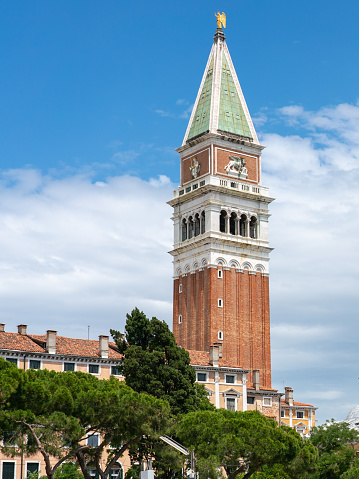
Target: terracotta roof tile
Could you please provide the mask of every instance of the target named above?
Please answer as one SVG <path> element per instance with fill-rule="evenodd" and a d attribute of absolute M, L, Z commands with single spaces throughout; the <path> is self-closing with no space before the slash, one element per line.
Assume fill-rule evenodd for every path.
<path fill-rule="evenodd" d="M 278 392 L 278 390 L 276 389 L 270 388 L 266 388 L 260 387 L 260 391 L 269 391 Z M 254 387 L 249 385 L 249 387 L 247 384 L 247 390 L 250 390 L 250 392 L 255 392 L 255 388 Z"/>
<path fill-rule="evenodd" d="M 293 405 L 296 406 L 312 407 L 313 408 L 314 406 L 310 404 L 298 402 L 297 401 L 293 401 Z M 284 399 L 281 399 L 281 405 L 288 406 L 289 406 L 285 401 Z"/>
<path fill-rule="evenodd" d="M 73 355 L 85 357 L 100 357 L 99 350 L 99 340 L 88 340 L 65 337 L 56 335 L 56 354 L 67 355 Z M 120 359 L 122 356 L 118 351 L 116 344 L 113 342 L 109 342 L 109 359 Z M 45 352 L 46 344 L 46 335 L 29 335 L 36 341 L 43 342 L 43 349 Z"/>
<path fill-rule="evenodd" d="M 46 335 L 22 335 L 18 333 L 0 332 L 0 349 L 13 350 L 17 351 L 46 353 Z M 72 338 L 60 336 L 56 336 L 56 354 L 86 357 L 100 357 L 99 350 L 99 340 L 88 340 Z M 109 342 L 109 359 L 119 359 L 123 356 L 119 352 L 115 342 Z"/>
<path fill-rule="evenodd" d="M 38 352 L 43 352 L 43 348 L 34 342 L 30 337 L 26 335 L 22 335 L 18 333 L 0 332 L 0 349 L 13 350 L 19 351 Z"/>
<path fill-rule="evenodd" d="M 187 350 L 190 356 L 190 359 L 191 365 L 196 366 L 194 365 L 203 366 L 211 366 L 210 362 L 209 361 L 209 352 L 192 350 Z M 219 362 L 219 366 L 221 367 L 240 368 L 241 370 L 241 367 L 221 358 L 220 358 Z"/>

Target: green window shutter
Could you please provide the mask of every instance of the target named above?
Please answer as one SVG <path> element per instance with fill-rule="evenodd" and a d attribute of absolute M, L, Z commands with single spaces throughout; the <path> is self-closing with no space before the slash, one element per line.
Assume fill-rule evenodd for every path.
<path fill-rule="evenodd" d="M 2 465 L 2 479 L 14 479 L 15 465 L 15 463 L 13 462 L 3 462 Z"/>

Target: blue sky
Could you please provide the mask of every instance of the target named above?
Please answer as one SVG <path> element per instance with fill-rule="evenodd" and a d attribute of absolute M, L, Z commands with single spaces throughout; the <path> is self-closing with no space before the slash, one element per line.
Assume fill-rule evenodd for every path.
<path fill-rule="evenodd" d="M 169 251 L 172 241 L 171 210 L 166 204 L 179 179 L 178 157 L 174 149 L 181 144 L 217 26 L 214 12 L 219 9 L 227 14 L 227 42 L 259 139 L 267 147 L 263 155 L 263 182 L 277 200 L 271 205 L 270 237 L 273 248 L 271 270 L 272 359 L 274 387 L 293 386 L 296 400 L 319 405 L 318 420 L 343 419 L 358 400 L 358 253 L 359 124 L 358 3 L 351 1 L 264 1 L 182 2 L 60 1 L 0 1 L 0 277 L 0 318 L 12 332 L 21 321 L 29 324 L 29 332 L 42 333 L 47 329 L 57 329 L 59 334 L 86 337 L 89 324 L 92 338 L 113 328 L 123 329 L 125 313 L 136 306 L 171 323 L 172 271 Z"/>

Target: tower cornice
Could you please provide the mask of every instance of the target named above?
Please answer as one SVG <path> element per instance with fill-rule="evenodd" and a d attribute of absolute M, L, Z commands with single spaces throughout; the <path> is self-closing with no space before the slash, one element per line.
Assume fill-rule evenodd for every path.
<path fill-rule="evenodd" d="M 186 203 L 190 200 L 203 196 L 206 194 L 215 193 L 224 194 L 233 197 L 245 199 L 263 203 L 270 204 L 274 199 L 274 198 L 256 193 L 252 193 L 248 191 L 244 191 L 230 188 L 222 186 L 218 186 L 213 184 L 207 184 L 205 185 L 182 195 L 178 195 L 179 191 L 185 190 L 183 188 L 174 191 L 174 198 L 168 201 L 167 204 L 173 207 L 179 205 Z M 260 188 L 265 189 L 261 187 L 254 186 L 260 190 L 261 192 Z"/>

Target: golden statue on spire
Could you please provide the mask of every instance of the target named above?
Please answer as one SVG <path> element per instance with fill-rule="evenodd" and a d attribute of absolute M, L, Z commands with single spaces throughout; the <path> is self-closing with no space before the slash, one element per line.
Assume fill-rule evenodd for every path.
<path fill-rule="evenodd" d="M 219 11 L 215 14 L 215 15 L 217 19 L 217 28 L 222 28 L 222 24 L 224 29 L 225 27 L 226 29 L 226 16 L 224 12 L 223 11 L 221 15 Z"/>

